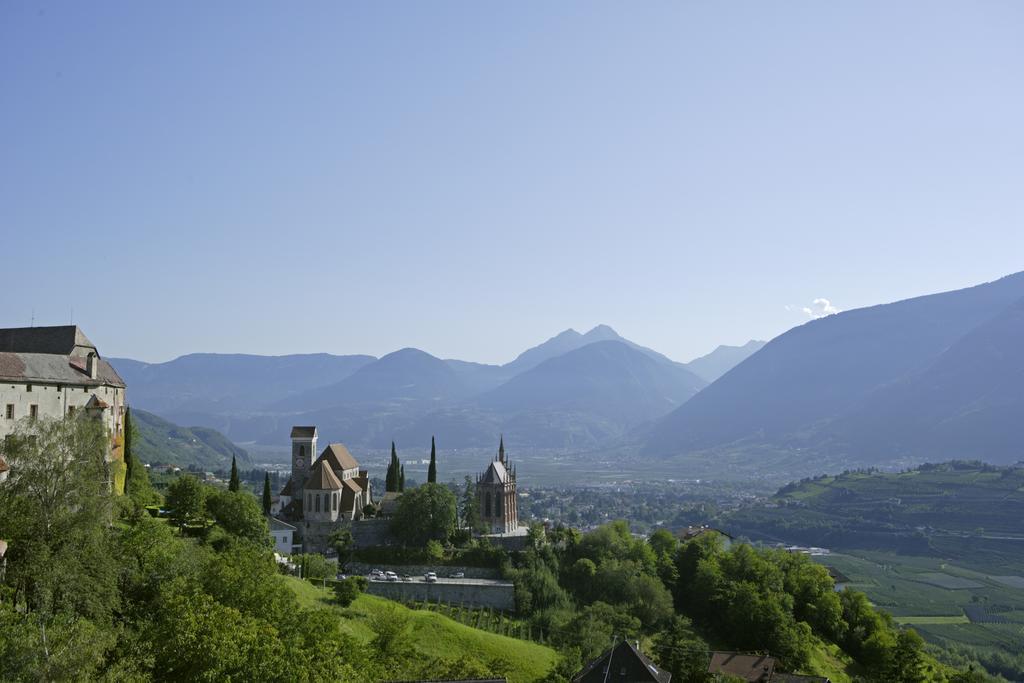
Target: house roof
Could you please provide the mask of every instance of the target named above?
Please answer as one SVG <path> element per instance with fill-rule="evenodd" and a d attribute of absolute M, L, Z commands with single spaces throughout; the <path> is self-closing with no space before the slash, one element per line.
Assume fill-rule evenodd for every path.
<path fill-rule="evenodd" d="M 60 355 L 70 355 L 79 347 L 95 351 L 96 347 L 84 334 L 78 326 L 70 325 L 68 326 L 55 326 L 0 329 L 0 351 L 4 352 L 49 354 Z"/>
<path fill-rule="evenodd" d="M 86 370 L 84 359 L 67 355 L 32 352 L 14 352 L 0 351 L 0 380 L 11 380 L 22 382 L 54 383 L 93 386 L 108 385 L 124 387 L 125 383 L 111 365 L 103 359 L 98 360 L 96 379 L 92 379 Z"/>
<path fill-rule="evenodd" d="M 317 436 L 317 428 L 314 426 L 293 426 L 291 432 L 291 438 L 312 438 Z"/>
<path fill-rule="evenodd" d="M 5 472 L 11 470 L 5 458 L 0 454 L 0 472 Z"/>
<path fill-rule="evenodd" d="M 734 538 L 725 532 L 718 529 L 706 526 L 690 526 L 681 529 L 676 532 L 676 534 L 681 540 L 686 541 L 697 537 L 704 533 L 717 533 L 730 539 Z"/>
<path fill-rule="evenodd" d="M 777 660 L 769 656 L 744 654 L 732 652 L 713 652 L 708 669 L 708 673 L 728 674 L 752 683 L 770 681 Z"/>
<path fill-rule="evenodd" d="M 343 486 L 341 482 L 324 460 L 318 460 L 314 465 L 304 485 L 304 489 L 321 490 L 341 490 Z"/>
<path fill-rule="evenodd" d="M 328 461 L 332 469 L 336 471 L 355 469 L 359 469 L 359 464 L 348 450 L 346 446 L 340 443 L 332 443 L 327 446 L 321 454 L 319 459 Z"/>
<path fill-rule="evenodd" d="M 606 651 L 599 657 L 588 664 L 572 678 L 574 683 L 606 682 L 631 683 L 650 681 L 657 683 L 670 683 L 671 673 L 660 668 L 628 641 L 623 641 Z"/>
<path fill-rule="evenodd" d="M 773 673 L 770 683 L 831 683 L 827 677 L 807 675 L 787 673 Z"/>
<path fill-rule="evenodd" d="M 492 461 L 481 478 L 481 483 L 506 483 L 508 480 L 508 473 L 504 465 L 499 461 Z"/>
<path fill-rule="evenodd" d="M 88 409 L 105 409 L 111 407 L 104 400 L 93 394 L 88 401 L 85 406 Z"/>
<path fill-rule="evenodd" d="M 270 530 L 277 530 L 281 531 L 286 530 L 296 530 L 296 527 L 289 524 L 278 519 L 273 517 L 269 517 L 268 520 Z"/>

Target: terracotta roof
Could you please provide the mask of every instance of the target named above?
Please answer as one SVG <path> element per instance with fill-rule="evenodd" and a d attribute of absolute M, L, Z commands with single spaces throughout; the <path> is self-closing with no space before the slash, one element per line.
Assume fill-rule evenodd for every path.
<path fill-rule="evenodd" d="M 8 545 L 6 541 L 4 540 L 0 540 L 0 559 L 1 557 L 2 559 L 6 552 Z"/>
<path fill-rule="evenodd" d="M 304 485 L 304 489 L 321 490 L 338 490 L 343 488 L 342 483 L 324 460 L 318 460 L 313 467 L 307 480 Z"/>
<path fill-rule="evenodd" d="M 21 382 L 31 382 L 94 386 L 105 385 L 124 387 L 125 383 L 111 365 L 103 359 L 98 359 L 97 378 L 93 380 L 86 371 L 84 359 L 57 354 L 0 351 L 0 380 L 13 380 Z"/>
<path fill-rule="evenodd" d="M 86 403 L 85 408 L 90 409 L 105 409 L 111 407 L 104 400 L 93 394 L 90 398 L 88 402 Z"/>
<path fill-rule="evenodd" d="M 599 657 L 588 664 L 572 678 L 573 682 L 621 682 L 635 683 L 640 682 L 669 683 L 672 676 L 670 672 L 663 670 L 628 641 L 623 641 L 605 652 Z"/>
<path fill-rule="evenodd" d="M 317 436 L 317 430 L 315 426 L 293 426 L 291 432 L 291 438 L 311 438 Z"/>
<path fill-rule="evenodd" d="M 751 683 L 766 682 L 770 680 L 773 672 L 776 660 L 770 656 L 742 654 L 733 652 L 713 652 L 707 673 L 718 674 L 728 674 L 742 679 Z"/>
<path fill-rule="evenodd" d="M 339 443 L 332 443 L 327 446 L 322 453 L 319 459 L 322 460 L 326 459 L 330 464 L 332 469 L 336 471 L 355 469 L 359 469 L 359 464 L 344 445 Z"/>
<path fill-rule="evenodd" d="M 0 351 L 65 355 L 69 355 L 78 347 L 90 348 L 95 351 L 96 347 L 84 334 L 78 326 L 71 325 L 67 326 L 55 326 L 0 329 Z"/>
<path fill-rule="evenodd" d="M 11 470 L 5 458 L 0 454 L 0 472 L 3 472 Z"/>

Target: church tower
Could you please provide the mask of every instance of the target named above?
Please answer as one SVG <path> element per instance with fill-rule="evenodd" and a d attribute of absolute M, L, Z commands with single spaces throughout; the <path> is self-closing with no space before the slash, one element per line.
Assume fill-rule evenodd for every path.
<path fill-rule="evenodd" d="M 518 528 L 518 515 L 515 468 L 506 456 L 502 436 L 500 440 L 497 457 L 477 479 L 477 500 L 480 520 L 491 534 L 505 534 L 515 532 Z"/>
<path fill-rule="evenodd" d="M 318 434 L 315 426 L 293 426 L 291 433 L 292 449 L 291 472 L 291 481 L 296 495 L 301 495 L 301 491 L 308 476 L 313 462 L 317 454 L 317 444 Z"/>

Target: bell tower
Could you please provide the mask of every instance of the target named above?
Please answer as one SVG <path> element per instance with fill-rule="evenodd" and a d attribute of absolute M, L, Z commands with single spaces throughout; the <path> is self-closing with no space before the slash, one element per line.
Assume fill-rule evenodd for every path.
<path fill-rule="evenodd" d="M 291 477 L 293 483 L 299 496 L 307 478 L 313 461 L 316 457 L 318 433 L 316 426 L 293 426 L 291 433 L 292 448 Z"/>

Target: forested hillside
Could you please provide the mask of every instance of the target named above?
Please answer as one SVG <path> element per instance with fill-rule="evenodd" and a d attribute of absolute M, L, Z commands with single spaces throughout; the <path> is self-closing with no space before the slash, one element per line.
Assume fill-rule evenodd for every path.
<path fill-rule="evenodd" d="M 239 464 L 248 467 L 252 465 L 248 453 L 215 430 L 207 427 L 181 427 L 144 410 L 132 409 L 131 414 L 136 431 L 134 444 L 137 456 L 143 463 L 161 463 L 175 465 L 183 468 L 193 465 L 205 469 L 223 469 L 230 465 L 233 456 Z"/>

